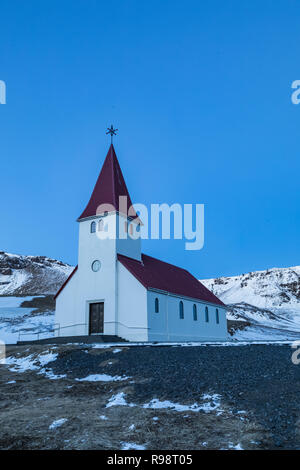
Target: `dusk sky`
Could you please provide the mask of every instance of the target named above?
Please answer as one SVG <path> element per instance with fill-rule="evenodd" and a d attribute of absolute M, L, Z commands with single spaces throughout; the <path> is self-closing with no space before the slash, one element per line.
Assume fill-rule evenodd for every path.
<path fill-rule="evenodd" d="M 77 261 L 78 226 L 76 220 L 87 204 L 110 144 L 105 128 L 112 124 L 120 130 L 113 142 L 133 203 L 205 203 L 205 245 L 201 251 L 185 251 L 185 241 L 143 241 L 143 252 L 188 269 L 199 278 L 234 275 L 267 268 L 299 265 L 300 214 L 299 167 L 300 106 L 291 102 L 291 83 L 299 78 L 300 4 L 297 0 L 176 1 L 138 0 L 93 1 L 25 1 L 5 0 L 1 2 L 0 55 L 0 80 L 5 81 L 7 90 L 6 105 L 0 105 L 1 205 L 0 250 L 21 254 L 46 255 L 75 265 Z"/>

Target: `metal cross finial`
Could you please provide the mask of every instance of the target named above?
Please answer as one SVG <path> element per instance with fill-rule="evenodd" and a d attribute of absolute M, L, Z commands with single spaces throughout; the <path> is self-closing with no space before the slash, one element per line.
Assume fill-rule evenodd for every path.
<path fill-rule="evenodd" d="M 110 134 L 111 138 L 111 143 L 113 143 L 113 136 L 116 135 L 116 134 L 118 130 L 119 129 L 114 129 L 112 124 L 110 128 L 107 128 L 107 130 L 106 134 Z"/>

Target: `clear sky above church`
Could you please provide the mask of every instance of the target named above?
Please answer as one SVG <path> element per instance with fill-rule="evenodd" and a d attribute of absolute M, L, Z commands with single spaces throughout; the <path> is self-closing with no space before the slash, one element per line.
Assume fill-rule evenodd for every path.
<path fill-rule="evenodd" d="M 7 88 L 7 105 L 0 105 L 1 205 L 0 250 L 25 254 L 43 254 L 77 264 L 77 219 L 87 203 L 109 146 L 109 139 L 105 134 L 106 127 L 112 123 L 119 129 L 115 149 L 133 202 L 154 203 L 205 203 L 205 245 L 202 251 L 184 251 L 184 241 L 143 241 L 143 252 L 189 269 L 198 278 L 229 275 L 276 266 L 299 265 L 300 216 L 299 169 L 300 106 L 291 104 L 291 82 L 299 78 L 300 3 L 292 0 L 180 1 L 104 0 L 1 1 L 0 56 L 0 80 L 5 80 Z"/>

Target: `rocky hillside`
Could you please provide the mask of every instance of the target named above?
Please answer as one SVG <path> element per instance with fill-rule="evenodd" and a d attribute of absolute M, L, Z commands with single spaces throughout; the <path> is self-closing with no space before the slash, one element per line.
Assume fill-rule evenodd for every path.
<path fill-rule="evenodd" d="M 0 251 L 0 296 L 24 296 L 47 295 L 55 294 L 72 270 L 72 267 L 59 261 L 43 256 L 26 256 L 11 254 Z"/>
<path fill-rule="evenodd" d="M 263 325 L 270 328 L 277 328 L 300 332 L 300 266 L 288 268 L 275 268 L 263 271 L 252 272 L 232 277 L 223 277 L 215 279 L 201 280 L 201 282 L 223 301 L 228 307 L 228 319 L 247 321 L 254 325 Z"/>

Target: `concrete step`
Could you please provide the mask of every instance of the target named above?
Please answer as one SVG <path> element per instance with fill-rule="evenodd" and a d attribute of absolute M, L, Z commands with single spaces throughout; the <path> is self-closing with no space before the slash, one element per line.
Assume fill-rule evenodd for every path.
<path fill-rule="evenodd" d="M 89 344 L 96 343 L 113 343 L 126 342 L 126 340 L 116 335 L 89 335 L 87 336 L 76 336 L 54 337 L 46 338 L 37 340 L 25 341 L 18 341 L 17 343 L 18 345 L 41 344 L 55 344 L 78 343 L 85 343 Z"/>

